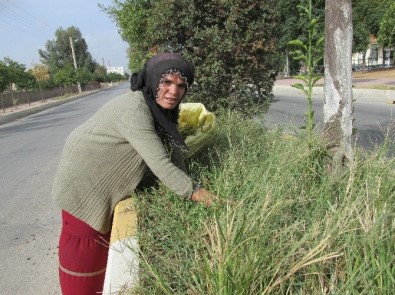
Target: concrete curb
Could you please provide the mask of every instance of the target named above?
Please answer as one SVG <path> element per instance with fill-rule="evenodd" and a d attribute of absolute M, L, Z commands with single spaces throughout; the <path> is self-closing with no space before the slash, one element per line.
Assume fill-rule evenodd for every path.
<path fill-rule="evenodd" d="M 125 291 L 137 285 L 139 278 L 139 247 L 137 233 L 137 217 L 138 219 L 134 198 L 127 198 L 116 205 L 114 212 L 113 224 L 112 226 L 109 251 L 104 286 L 103 291 L 103 295 L 117 294 L 122 291 Z"/>
<path fill-rule="evenodd" d="M 390 104 L 395 104 L 395 90 L 383 90 L 364 88 L 353 88 L 353 99 L 357 101 L 369 101 L 373 103 L 378 103 L 378 102 Z M 324 95 L 324 87 L 318 86 L 313 88 L 313 94 L 318 95 Z M 293 86 L 283 85 L 275 85 L 272 90 L 289 90 Z M 376 97 L 381 97 L 381 99 L 377 100 Z M 301 94 L 303 92 L 299 90 Z"/>
<path fill-rule="evenodd" d="M 101 89 L 86 92 L 65 98 L 60 98 L 56 100 L 24 110 L 15 112 L 0 116 L 0 125 L 2 125 L 22 118 L 35 114 L 53 107 L 61 105 L 78 99 L 86 97 L 104 90 L 105 89 L 99 88 Z"/>

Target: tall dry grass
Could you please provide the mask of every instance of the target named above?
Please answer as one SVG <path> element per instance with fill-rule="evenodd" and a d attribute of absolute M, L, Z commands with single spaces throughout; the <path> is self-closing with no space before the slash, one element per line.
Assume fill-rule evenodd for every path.
<path fill-rule="evenodd" d="M 356 166 L 340 179 L 327 174 L 325 169 L 326 151 L 317 137 L 311 150 L 303 136 L 287 138 L 281 131 L 273 132 L 235 114 L 224 114 L 219 119 L 216 140 L 211 148 L 202 152 L 189 162 L 191 173 L 218 196 L 218 201 L 210 208 L 180 199 L 161 185 L 139 194 L 139 210 L 141 258 L 140 286 L 130 291 L 130 294 L 197 294 L 201 295 L 260 294 L 393 294 L 395 287 L 395 188 L 394 159 L 386 158 L 386 149 L 394 147 L 389 141 L 375 152 L 356 151 Z"/>

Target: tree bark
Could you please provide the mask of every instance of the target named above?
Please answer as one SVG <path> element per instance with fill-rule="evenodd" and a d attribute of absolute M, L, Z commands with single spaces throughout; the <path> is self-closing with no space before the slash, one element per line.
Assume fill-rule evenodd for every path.
<path fill-rule="evenodd" d="M 354 156 L 352 145 L 353 118 L 352 85 L 352 39 L 353 35 L 352 18 L 352 7 L 351 0 L 325 0 L 325 46 L 324 65 L 325 69 L 324 108 L 324 136 L 328 143 L 327 147 L 333 160 L 332 164 L 332 168 L 335 173 L 341 173 L 345 167 L 352 165 Z"/>

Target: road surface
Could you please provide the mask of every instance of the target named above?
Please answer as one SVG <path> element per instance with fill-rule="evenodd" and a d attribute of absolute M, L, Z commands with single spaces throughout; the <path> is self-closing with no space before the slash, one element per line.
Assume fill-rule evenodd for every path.
<path fill-rule="evenodd" d="M 0 161 L 1 165 L 0 190 L 0 259 L 1 263 L 0 274 L 0 294 L 61 294 L 58 281 L 58 273 L 57 250 L 61 219 L 59 210 L 53 202 L 50 195 L 52 182 L 66 137 L 72 130 L 90 117 L 101 106 L 110 99 L 128 90 L 128 85 L 124 84 L 115 88 L 108 89 L 95 94 L 39 113 L 5 125 L 0 126 Z"/>
<path fill-rule="evenodd" d="M 364 89 L 354 90 L 353 97 L 355 101 L 354 106 L 354 112 L 353 116 L 355 120 L 353 125 L 356 130 L 356 138 L 358 145 L 367 149 L 375 148 L 377 144 L 382 144 L 387 134 L 393 141 L 395 138 L 395 105 L 386 103 L 389 97 L 395 96 L 395 91 L 383 91 Z M 264 117 L 265 125 L 271 128 L 279 127 L 287 129 L 293 132 L 297 129 L 305 125 L 304 120 L 304 116 L 307 111 L 307 99 L 301 91 L 292 87 L 282 86 L 276 86 L 274 91 L 276 102 L 272 103 L 267 114 Z M 323 124 L 323 88 L 314 90 L 313 98 L 314 118 L 318 127 Z"/>

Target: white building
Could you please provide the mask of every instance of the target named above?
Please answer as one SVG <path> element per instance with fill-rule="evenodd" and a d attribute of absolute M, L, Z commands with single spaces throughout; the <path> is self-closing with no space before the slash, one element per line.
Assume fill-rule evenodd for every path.
<path fill-rule="evenodd" d="M 124 68 L 122 67 L 106 67 L 107 73 L 117 73 L 123 75 L 125 74 Z"/>
<path fill-rule="evenodd" d="M 377 37 L 371 36 L 371 42 L 368 47 L 365 53 L 365 66 L 370 67 L 380 66 L 381 67 L 387 67 L 394 66 L 394 48 L 385 48 L 377 43 Z M 364 53 L 354 53 L 352 57 L 352 62 L 353 66 L 357 68 L 363 65 L 363 57 Z"/>

